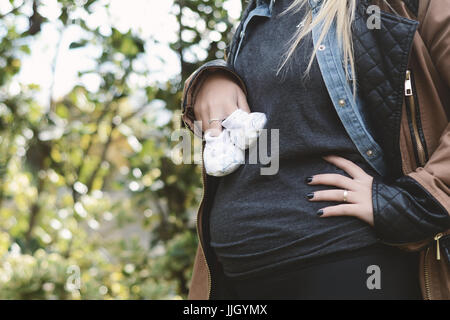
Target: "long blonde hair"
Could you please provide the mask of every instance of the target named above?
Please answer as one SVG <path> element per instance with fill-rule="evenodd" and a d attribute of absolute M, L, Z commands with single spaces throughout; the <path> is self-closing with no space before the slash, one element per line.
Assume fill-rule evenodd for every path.
<path fill-rule="evenodd" d="M 336 27 L 339 44 L 342 49 L 342 57 L 347 78 L 349 78 L 349 74 L 355 75 L 355 66 L 351 26 L 354 19 L 357 4 L 357 0 L 324 0 L 319 9 L 317 16 L 313 22 L 311 10 L 308 5 L 306 13 L 296 32 L 289 42 L 289 48 L 283 56 L 282 62 L 278 70 L 278 73 L 285 67 L 297 47 L 301 42 L 312 30 L 316 26 L 323 23 L 323 27 L 317 44 L 314 49 L 307 68 L 305 74 L 309 73 L 317 51 L 319 46 L 328 32 L 334 21 L 336 21 Z M 300 11 L 308 2 L 308 0 L 295 0 L 281 15 L 291 12 L 294 13 Z M 353 91 L 356 92 L 356 81 L 353 81 Z"/>

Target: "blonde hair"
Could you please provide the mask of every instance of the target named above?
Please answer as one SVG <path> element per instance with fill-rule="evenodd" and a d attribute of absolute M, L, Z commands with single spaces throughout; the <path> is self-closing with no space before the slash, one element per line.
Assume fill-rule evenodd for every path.
<path fill-rule="evenodd" d="M 286 66 L 289 59 L 293 54 L 296 48 L 307 35 L 311 32 L 314 27 L 323 23 L 322 33 L 319 36 L 318 42 L 315 46 L 305 73 L 306 76 L 310 70 L 318 49 L 323 40 L 328 32 L 334 21 L 336 21 L 336 27 L 339 44 L 342 50 L 342 59 L 347 79 L 350 78 L 350 72 L 353 76 L 353 92 L 356 96 L 356 82 L 355 63 L 352 36 L 352 24 L 354 20 L 357 6 L 357 0 L 323 0 L 316 17 L 313 22 L 311 9 L 308 5 L 306 12 L 296 32 L 289 42 L 290 46 L 288 50 L 283 56 L 283 60 L 278 70 L 277 75 Z M 299 12 L 308 2 L 308 0 L 294 0 L 292 4 L 284 11 L 279 15 L 283 15 L 289 12 Z M 398 16 L 399 15 L 388 0 L 381 0 L 376 2 L 382 5 Z"/>
<path fill-rule="evenodd" d="M 357 4 L 357 0 L 324 0 L 319 9 L 317 16 L 313 22 L 311 10 L 308 5 L 306 13 L 297 30 L 289 42 L 289 49 L 283 56 L 283 60 L 278 70 L 278 74 L 283 69 L 293 54 L 296 48 L 301 42 L 312 30 L 316 26 L 323 23 L 323 28 L 312 54 L 306 70 L 305 75 L 309 73 L 319 46 L 330 29 L 334 21 L 336 21 L 336 27 L 339 44 L 342 49 L 342 55 L 344 67 L 347 79 L 350 78 L 350 73 L 355 76 L 355 66 L 351 26 L 354 19 Z M 308 0 L 295 0 L 281 15 L 291 12 L 295 13 L 301 10 L 308 2 Z M 353 81 L 353 92 L 356 93 L 356 81 Z"/>

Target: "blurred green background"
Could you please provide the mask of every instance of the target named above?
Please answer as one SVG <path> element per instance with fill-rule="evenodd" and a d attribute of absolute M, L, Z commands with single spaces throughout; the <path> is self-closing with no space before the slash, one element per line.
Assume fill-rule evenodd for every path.
<path fill-rule="evenodd" d="M 183 81 L 204 61 L 222 57 L 245 0 L 0 0 L 0 299 L 186 299 L 197 240 L 195 229 L 195 214 L 201 195 L 200 169 L 194 165 L 176 165 L 171 158 L 171 151 L 175 143 L 170 140 L 172 132 L 180 127 L 180 100 Z"/>

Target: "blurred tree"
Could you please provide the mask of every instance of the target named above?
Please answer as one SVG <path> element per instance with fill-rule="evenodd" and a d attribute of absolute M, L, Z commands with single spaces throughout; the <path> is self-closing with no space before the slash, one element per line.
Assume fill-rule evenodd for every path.
<path fill-rule="evenodd" d="M 130 30 L 123 33 L 113 26 L 104 26 L 109 32 L 87 26 L 85 18 L 95 13 L 101 2 L 96 0 L 58 0 L 60 10 L 57 20 L 49 21 L 41 9 L 42 3 L 37 0 L 9 0 L 8 10 L 0 16 L 0 299 L 161 299 L 186 297 L 197 240 L 195 229 L 195 216 L 201 189 L 199 168 L 192 165 L 179 166 L 173 163 L 170 152 L 176 142 L 170 141 L 171 133 L 180 127 L 179 112 L 182 82 L 206 60 L 221 58 L 233 24 L 223 6 L 224 0 L 174 0 L 172 9 L 179 26 L 178 39 L 169 45 L 179 56 L 180 75 L 166 82 L 144 87 L 134 85 L 133 79 L 148 77 L 151 71 L 136 65 L 151 53 L 146 49 L 151 41 Z M 101 79 L 98 90 L 91 92 L 80 82 L 64 98 L 55 100 L 53 92 L 58 59 L 65 32 L 75 26 L 83 36 L 70 44 L 71 51 L 97 47 L 101 53 L 89 71 L 80 71 L 79 78 L 91 76 Z M 35 98 L 43 89 L 36 85 L 25 85 L 17 81 L 22 62 L 30 52 L 30 45 L 37 40 L 46 24 L 54 24 L 60 34 L 51 68 L 53 76 L 47 105 Z M 27 30 L 20 30 L 17 22 L 25 18 L 29 21 Z M 160 115 L 169 112 L 172 120 L 161 124 Z M 144 96 L 138 104 L 134 97 L 140 94 Z"/>

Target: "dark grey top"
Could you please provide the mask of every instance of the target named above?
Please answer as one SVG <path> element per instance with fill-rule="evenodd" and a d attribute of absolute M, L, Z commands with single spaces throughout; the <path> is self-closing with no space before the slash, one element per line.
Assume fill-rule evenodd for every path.
<path fill-rule="evenodd" d="M 246 164 L 230 175 L 221 178 L 210 214 L 210 226 L 211 244 L 228 276 L 248 275 L 290 262 L 312 261 L 316 258 L 353 250 L 378 242 L 371 226 L 354 217 L 337 217 L 319 218 L 315 213 L 321 208 L 338 203 L 328 202 L 309 202 L 305 196 L 309 192 L 334 188 L 329 186 L 310 186 L 305 183 L 305 177 L 323 173 L 338 173 L 348 176 L 345 172 L 322 159 L 323 155 L 336 154 L 353 161 L 373 176 L 378 175 L 364 160 L 347 134 L 335 111 L 320 73 L 316 60 L 306 81 L 302 77 L 312 50 L 312 39 L 307 39 L 296 50 L 292 66 L 283 78 L 276 76 L 276 71 L 283 53 L 287 50 L 286 43 L 295 31 L 303 13 L 289 14 L 282 17 L 276 17 L 288 4 L 290 0 L 278 0 L 274 6 L 272 18 L 257 18 L 248 29 L 235 67 L 237 72 L 244 80 L 248 89 L 248 100 L 251 110 L 266 113 L 268 120 L 266 129 L 279 129 L 280 167 L 277 175 L 260 175 L 261 164 Z"/>

